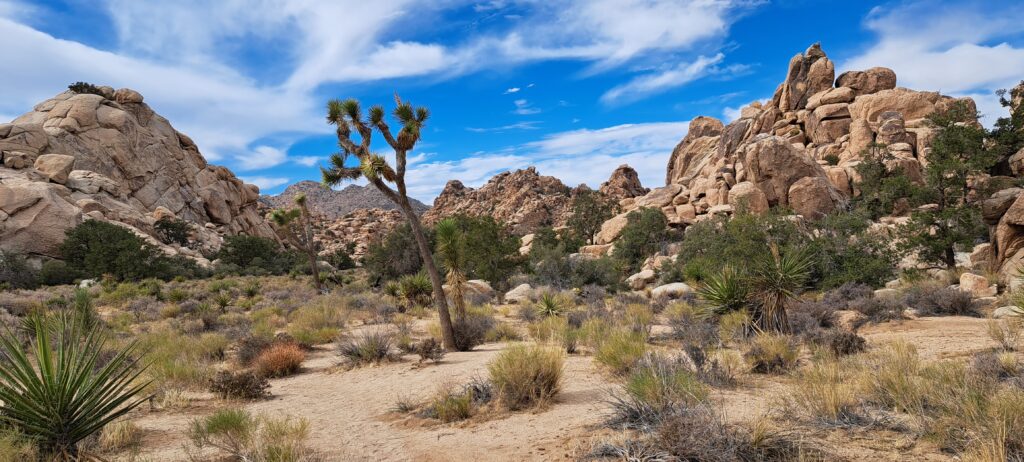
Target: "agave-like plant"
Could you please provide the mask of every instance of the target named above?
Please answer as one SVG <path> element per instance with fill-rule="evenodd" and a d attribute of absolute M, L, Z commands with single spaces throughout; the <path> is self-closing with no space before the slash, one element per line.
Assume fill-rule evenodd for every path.
<path fill-rule="evenodd" d="M 406 299 L 410 306 L 415 305 L 428 305 L 431 299 L 432 287 L 431 282 L 425 274 L 421 273 L 406 275 L 399 279 L 399 286 L 402 297 Z"/>
<path fill-rule="evenodd" d="M 34 336 L 28 347 L 23 346 L 15 334 L 8 329 L 0 335 L 0 424 L 13 427 L 32 441 L 47 460 L 78 460 L 95 458 L 81 452 L 78 447 L 79 442 L 99 431 L 106 425 L 148 400 L 142 393 L 150 383 L 139 379 L 145 367 L 140 367 L 134 357 L 137 352 L 136 343 L 129 344 L 103 365 L 99 358 L 108 339 L 100 326 L 71 313 L 63 312 L 48 316 L 34 315 L 32 321 Z"/>
<path fill-rule="evenodd" d="M 721 314 L 741 309 L 749 303 L 749 294 L 747 283 L 739 273 L 732 267 L 727 266 L 718 273 L 707 277 L 702 287 L 699 288 L 698 293 L 710 306 L 716 313 Z"/>
<path fill-rule="evenodd" d="M 566 309 L 567 302 L 565 298 L 554 292 L 545 292 L 540 297 L 536 304 L 536 309 L 537 313 L 543 316 L 559 316 L 563 314 Z"/>
<path fill-rule="evenodd" d="M 790 328 L 786 311 L 787 305 L 795 298 L 810 276 L 812 261 L 809 253 L 801 249 L 791 249 L 785 252 L 780 252 L 777 246 L 772 243 L 769 255 L 755 269 L 751 278 L 753 293 L 760 307 L 755 313 L 755 321 L 761 330 L 788 334 Z"/>

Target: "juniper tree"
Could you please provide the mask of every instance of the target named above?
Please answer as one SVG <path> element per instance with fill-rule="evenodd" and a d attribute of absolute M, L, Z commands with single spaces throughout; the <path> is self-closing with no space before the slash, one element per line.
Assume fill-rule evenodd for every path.
<path fill-rule="evenodd" d="M 378 105 L 371 107 L 365 119 L 358 99 L 332 100 L 327 105 L 327 122 L 335 126 L 340 152 L 330 156 L 330 168 L 321 168 L 324 184 L 334 186 L 344 181 L 364 178 L 399 207 L 409 224 L 433 288 L 433 299 L 438 312 L 444 343 L 450 349 L 455 349 L 455 339 L 441 276 L 435 263 L 421 223 L 409 200 L 405 176 L 407 168 L 407 153 L 414 148 L 421 135 L 421 130 L 430 114 L 426 107 L 413 107 L 410 103 L 402 101 L 396 93 L 395 100 L 396 106 L 392 113 L 395 119 L 402 125 L 396 137 L 386 122 L 384 108 Z M 384 156 L 371 151 L 371 143 L 374 130 L 379 132 L 395 154 L 395 167 L 391 166 Z M 346 164 L 350 156 L 357 159 L 359 166 L 350 167 Z M 358 144 L 351 138 L 354 130 L 359 136 Z"/>
<path fill-rule="evenodd" d="M 307 206 L 307 200 L 305 194 L 299 194 L 295 196 L 294 201 L 297 207 L 289 210 L 277 209 L 271 212 L 270 219 L 276 226 L 278 230 L 294 247 L 307 255 L 309 262 L 314 285 L 319 293 L 323 288 L 319 275 L 319 269 L 317 263 L 317 251 L 312 226 L 310 213 Z"/>

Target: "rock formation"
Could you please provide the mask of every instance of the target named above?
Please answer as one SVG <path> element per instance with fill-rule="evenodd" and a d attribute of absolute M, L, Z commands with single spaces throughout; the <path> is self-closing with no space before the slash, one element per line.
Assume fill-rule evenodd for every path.
<path fill-rule="evenodd" d="M 986 255 L 978 257 L 992 263 L 991 269 L 999 270 L 1004 283 L 1016 286 L 1021 280 L 1017 274 L 1024 270 L 1024 189 L 1017 187 L 1009 187 L 993 194 L 987 199 L 981 202 L 982 216 L 989 228 L 991 245 Z M 1024 81 L 1009 92 L 1010 110 L 1015 112 L 1024 110 Z M 1021 162 L 1024 157 L 1024 147 L 1010 157 L 1010 167 L 1014 175 L 1024 175 Z"/>
<path fill-rule="evenodd" d="M 101 86 L 101 94 L 82 94 L 66 91 L 35 106 L 33 110 L 0 127 L 0 250 L 15 251 L 37 258 L 58 258 L 65 231 L 86 219 L 100 219 L 123 225 L 152 242 L 153 225 L 160 216 L 172 216 L 194 223 L 191 249 L 161 246 L 167 253 L 182 253 L 203 262 L 200 252 L 219 249 L 222 234 L 245 233 L 273 238 L 274 232 L 257 210 L 258 187 L 244 183 L 223 167 L 208 165 L 191 139 L 175 130 L 167 120 L 154 112 L 139 93 L 129 89 L 115 90 Z"/>
<path fill-rule="evenodd" d="M 349 245 L 354 246 L 350 256 L 357 261 L 365 255 L 370 243 L 382 238 L 398 226 L 406 221 L 400 211 L 376 208 L 364 209 L 355 210 L 335 220 L 329 220 L 319 221 L 316 227 L 316 237 L 320 244 L 320 255 L 327 255 L 340 250 L 348 252 Z"/>
<path fill-rule="evenodd" d="M 445 217 L 461 214 L 476 216 L 489 215 L 499 222 L 507 224 L 513 233 L 521 236 L 529 234 L 544 226 L 559 227 L 565 225 L 570 215 L 573 196 L 587 186 L 581 185 L 575 188 L 568 187 L 557 178 L 540 175 L 532 165 L 526 169 L 500 173 L 491 178 L 484 186 L 475 189 L 467 187 L 457 180 L 449 181 L 442 192 L 435 200 L 432 208 L 423 215 L 424 221 L 431 225 Z M 615 201 L 629 200 L 648 191 L 640 183 L 637 173 L 627 165 L 622 165 L 615 170 L 609 179 L 600 186 L 599 192 Z"/>
<path fill-rule="evenodd" d="M 726 125 L 712 117 L 697 117 L 691 121 L 688 132 L 672 152 L 667 170 L 666 186 L 652 190 L 647 195 L 621 201 L 623 213 L 606 222 L 598 236 L 597 244 L 608 244 L 616 239 L 625 223 L 625 213 L 641 207 L 659 207 L 674 226 L 683 227 L 719 213 L 731 213 L 738 207 L 761 213 L 771 207 L 786 207 L 807 218 L 816 218 L 841 206 L 853 191 L 854 167 L 872 142 L 881 142 L 912 175 L 920 175 L 922 162 L 930 146 L 932 132 L 925 118 L 932 112 L 951 105 L 956 99 L 936 93 L 897 88 L 895 72 L 885 68 L 846 72 L 835 79 L 833 64 L 817 44 L 791 59 L 785 79 L 768 102 L 755 102 L 742 109 L 740 118 Z M 974 101 L 964 98 L 972 107 Z"/>
<path fill-rule="evenodd" d="M 259 196 L 261 205 L 269 209 L 278 208 L 289 208 L 294 206 L 293 199 L 296 195 L 301 193 L 306 195 L 308 204 L 312 212 L 328 220 L 335 220 L 343 217 L 359 209 L 370 209 L 397 210 L 397 206 L 377 189 L 371 186 L 362 186 L 351 184 L 340 190 L 329 189 L 316 182 L 307 180 L 296 183 L 287 187 L 281 194 L 272 196 L 268 195 Z M 429 207 L 421 202 L 411 198 L 412 205 L 417 214 L 426 211 Z"/>

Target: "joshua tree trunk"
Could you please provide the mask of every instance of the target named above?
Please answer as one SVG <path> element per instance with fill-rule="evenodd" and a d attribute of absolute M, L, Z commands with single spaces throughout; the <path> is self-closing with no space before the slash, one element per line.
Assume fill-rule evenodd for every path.
<path fill-rule="evenodd" d="M 455 349 L 455 341 L 453 328 L 445 294 L 443 288 L 443 282 L 438 269 L 434 262 L 432 252 L 424 234 L 422 226 L 418 217 L 406 199 L 399 204 L 410 225 L 411 229 L 418 246 L 421 258 L 431 280 L 433 291 L 434 304 L 439 313 L 439 318 L 444 343 L 447 349 Z"/>
<path fill-rule="evenodd" d="M 317 255 L 310 217 L 307 206 L 301 203 L 303 232 L 306 244 L 304 249 L 310 262 L 312 278 L 316 289 L 318 293 L 322 292 L 323 288 L 321 280 L 319 276 L 319 270 L 317 262 Z"/>

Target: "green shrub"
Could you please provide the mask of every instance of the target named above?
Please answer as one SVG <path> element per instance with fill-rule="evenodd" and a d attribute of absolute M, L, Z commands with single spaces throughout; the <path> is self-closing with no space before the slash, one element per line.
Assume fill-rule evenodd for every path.
<path fill-rule="evenodd" d="M 17 289 L 32 289 L 36 287 L 40 281 L 40 275 L 30 267 L 23 256 L 13 252 L 0 250 L 0 291 L 4 288 Z"/>
<path fill-rule="evenodd" d="M 467 279 L 480 279 L 493 282 L 498 290 L 507 289 L 507 282 L 511 275 L 521 268 L 524 261 L 518 250 L 521 246 L 520 239 L 491 217 L 487 215 L 478 216 L 456 215 L 452 219 L 465 236 L 472 236 L 465 240 L 465 254 L 464 273 Z"/>
<path fill-rule="evenodd" d="M 652 208 L 645 208 L 630 212 L 627 216 L 627 222 L 614 246 L 613 257 L 621 263 L 627 273 L 633 273 L 639 270 L 645 259 L 660 250 L 670 240 L 671 236 L 667 229 L 667 219 L 660 209 Z"/>
<path fill-rule="evenodd" d="M 297 252 L 283 251 L 277 242 L 271 239 L 256 236 L 242 235 L 226 236 L 224 242 L 216 256 L 220 264 L 218 271 L 231 274 L 250 274 L 254 275 L 269 274 L 279 275 L 288 273 L 294 268 L 308 268 L 308 260 Z"/>
<path fill-rule="evenodd" d="M 177 244 L 183 246 L 187 246 L 190 229 L 190 224 L 183 220 L 168 216 L 161 218 L 154 223 L 154 229 L 156 234 L 160 241 L 166 244 Z"/>
<path fill-rule="evenodd" d="M 102 91 L 95 85 L 85 82 L 79 81 L 68 85 L 68 89 L 73 92 L 79 94 L 92 94 L 102 96 L 104 96 Z"/>
<path fill-rule="evenodd" d="M 351 242 L 347 244 L 345 248 L 337 250 L 326 257 L 326 261 L 332 265 L 336 270 L 345 270 L 354 268 L 357 266 L 351 256 L 355 249 L 355 242 Z"/>
<path fill-rule="evenodd" d="M 70 284 L 80 277 L 80 273 L 72 269 L 63 261 L 59 260 L 50 260 L 43 263 L 38 276 L 40 282 L 45 285 L 61 285 Z"/>
<path fill-rule="evenodd" d="M 390 360 L 394 358 L 392 351 L 394 343 L 394 335 L 381 330 L 364 332 L 360 335 L 343 338 L 338 343 L 338 352 L 353 365 L 360 365 Z"/>
<path fill-rule="evenodd" d="M 631 396 L 646 403 L 651 406 L 658 409 L 666 408 L 681 403 L 693 404 L 705 400 L 708 393 L 707 388 L 681 361 L 656 355 L 651 355 L 634 368 L 627 379 L 625 390 Z"/>
<path fill-rule="evenodd" d="M 178 275 L 195 275 L 198 270 L 194 262 L 184 257 L 169 258 L 123 227 L 97 220 L 88 220 L 66 231 L 66 237 L 60 249 L 68 268 L 83 277 L 99 277 L 107 274 L 118 280 L 138 280 L 148 278 L 169 279 Z"/>
<path fill-rule="evenodd" d="M 558 393 L 563 372 L 563 356 L 561 352 L 552 349 L 536 346 L 514 345 L 503 351 L 488 366 L 491 381 L 502 404 L 512 410 L 520 409 L 544 403 Z"/>
<path fill-rule="evenodd" d="M 192 460 L 199 460 L 201 456 L 193 453 L 208 448 L 212 448 L 228 454 L 232 460 L 241 460 L 257 462 L 312 462 L 322 458 L 306 445 L 310 430 L 308 420 L 285 417 L 255 416 L 244 410 L 238 409 L 221 409 L 209 416 L 192 420 L 188 434 L 192 446 L 186 449 Z"/>
<path fill-rule="evenodd" d="M 628 373 L 640 360 L 646 352 L 646 336 L 642 333 L 624 330 L 610 332 L 603 340 L 601 340 L 595 352 L 595 360 L 607 367 L 615 373 L 621 375 Z"/>
<path fill-rule="evenodd" d="M 378 285 L 385 281 L 397 279 L 402 276 L 418 273 L 422 267 L 422 262 L 415 239 L 408 224 L 402 224 L 378 241 L 371 242 L 363 258 L 362 263 L 368 274 L 368 278 L 372 285 Z M 428 241 L 433 242 L 433 234 L 428 230 L 424 230 Z"/>

